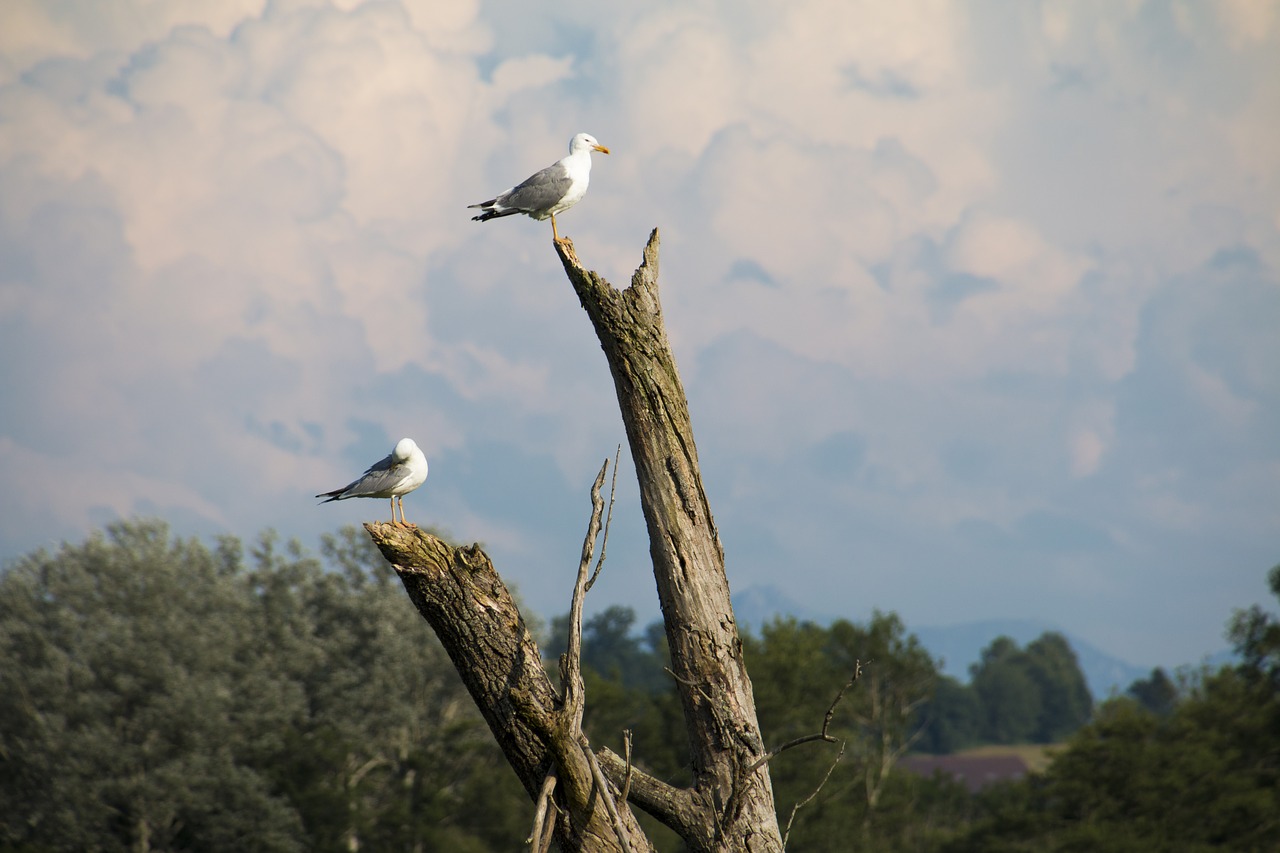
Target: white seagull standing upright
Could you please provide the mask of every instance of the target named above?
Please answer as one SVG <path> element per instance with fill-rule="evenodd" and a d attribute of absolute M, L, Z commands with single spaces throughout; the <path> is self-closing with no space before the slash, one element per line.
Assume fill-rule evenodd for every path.
<path fill-rule="evenodd" d="M 470 210 L 477 207 L 485 212 L 473 217 L 473 221 L 483 221 L 521 213 L 539 221 L 551 218 L 554 240 L 559 241 L 554 215 L 569 209 L 584 197 L 589 183 L 592 150 L 609 155 L 609 149 L 600 145 L 594 137 L 585 133 L 579 133 L 570 140 L 569 155 L 488 201 L 468 206 Z"/>
<path fill-rule="evenodd" d="M 405 520 L 403 509 L 403 496 L 413 491 L 423 484 L 428 474 L 428 464 L 424 454 L 412 439 L 405 437 L 397 443 L 391 454 L 369 467 L 361 477 L 342 488 L 315 496 L 327 498 L 323 503 L 357 497 L 376 498 L 390 498 L 392 507 L 392 524 L 396 524 L 395 513 L 397 498 L 400 502 L 400 525 L 409 526 Z"/>

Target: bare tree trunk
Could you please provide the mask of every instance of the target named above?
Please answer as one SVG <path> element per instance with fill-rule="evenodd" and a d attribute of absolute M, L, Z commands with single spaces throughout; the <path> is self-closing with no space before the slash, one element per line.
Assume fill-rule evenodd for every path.
<path fill-rule="evenodd" d="M 701 479 L 687 402 L 665 331 L 658 291 L 658 230 L 653 229 L 629 288 L 621 291 L 581 266 L 569 240 L 556 243 L 565 270 L 594 326 L 614 378 L 618 400 L 638 478 L 657 587 L 692 754 L 695 777 L 692 800 L 701 817 L 697 827 L 672 826 L 699 850 L 782 850 L 767 763 L 747 772 L 765 752 L 731 603 L 723 552 Z"/>
<path fill-rule="evenodd" d="M 677 832 L 696 851 L 782 851 L 765 753 L 731 604 L 722 550 L 701 480 L 687 403 L 665 332 L 658 295 L 658 231 L 653 230 L 630 286 L 621 292 L 579 263 L 570 240 L 555 243 L 567 274 L 595 328 L 612 373 L 639 484 L 657 585 L 696 777 L 691 789 L 678 789 L 639 771 L 605 748 L 596 753 L 613 800 L 627 778 L 628 798 Z M 619 803 L 616 828 L 598 796 L 585 737 L 575 727 L 572 703 L 557 695 L 542 666 L 538 649 L 489 559 L 477 548 L 454 549 L 427 533 L 383 524 L 365 526 L 401 577 L 411 597 L 438 635 L 527 791 L 536 799 L 550 771 L 555 771 L 555 800 L 566 812 L 556 822 L 556 836 L 566 850 L 627 850 L 652 849 L 625 803 Z"/>

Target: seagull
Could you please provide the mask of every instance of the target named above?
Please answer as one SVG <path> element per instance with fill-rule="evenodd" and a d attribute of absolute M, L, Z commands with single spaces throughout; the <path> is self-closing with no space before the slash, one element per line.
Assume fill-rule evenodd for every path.
<path fill-rule="evenodd" d="M 473 217 L 473 221 L 482 221 L 522 213 L 538 221 L 551 218 L 554 240 L 559 241 L 554 215 L 569 209 L 583 198 L 588 188 L 591 165 L 591 150 L 610 155 L 610 149 L 600 145 L 594 137 L 585 133 L 579 133 L 570 140 L 569 155 L 488 201 L 468 206 L 469 209 L 479 208 L 484 212 Z"/>
<path fill-rule="evenodd" d="M 317 498 L 327 498 L 324 503 L 356 497 L 377 498 L 390 498 L 392 506 L 392 524 L 396 526 L 395 513 L 397 498 L 400 502 L 400 526 L 411 526 L 405 520 L 403 509 L 403 495 L 410 493 L 423 484 L 428 474 L 428 463 L 423 453 L 412 439 L 406 437 L 400 440 L 390 454 L 368 468 L 361 477 L 342 488 L 316 495 Z"/>

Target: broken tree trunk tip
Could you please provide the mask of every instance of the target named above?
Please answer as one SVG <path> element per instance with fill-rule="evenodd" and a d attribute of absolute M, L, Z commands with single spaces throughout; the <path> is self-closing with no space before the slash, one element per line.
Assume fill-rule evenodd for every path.
<path fill-rule="evenodd" d="M 644 283 L 656 284 L 659 244 L 659 229 L 654 227 L 644 248 L 641 262 L 632 277 L 631 287 Z M 653 271 L 648 270 L 652 265 Z"/>
<path fill-rule="evenodd" d="M 470 556 L 479 555 L 484 553 L 481 543 L 475 542 L 469 545 L 454 545 L 427 529 L 414 524 L 404 525 L 373 520 L 362 525 L 375 540 L 406 541 L 416 541 L 430 543 L 438 543 L 450 549 Z"/>
<path fill-rule="evenodd" d="M 576 254 L 575 248 L 571 238 L 567 237 L 562 237 L 553 244 L 564 265 L 586 272 L 587 271 Z M 651 256 L 655 256 L 660 242 L 659 228 L 654 226 L 646 242 L 640 269 L 644 269 Z"/>
<path fill-rule="evenodd" d="M 388 546 L 404 549 L 412 548 L 415 543 L 430 543 L 435 537 L 428 532 L 414 525 L 406 527 L 399 524 L 378 521 L 366 522 L 362 525 L 378 547 Z"/>
<path fill-rule="evenodd" d="M 563 237 L 553 243 L 553 244 L 563 263 L 577 268 L 581 268 L 581 263 L 577 256 L 572 240 L 568 237 Z"/>
<path fill-rule="evenodd" d="M 466 546 L 454 546 L 428 530 L 412 525 L 405 527 L 391 522 L 365 522 L 363 526 L 385 558 L 399 574 L 433 574 L 444 571 L 466 570 L 474 573 L 492 569 L 492 564 L 479 542 Z"/>
<path fill-rule="evenodd" d="M 387 557 L 386 546 L 403 546 L 402 537 L 406 530 L 390 523 L 376 522 L 366 522 L 362 525 L 372 540 Z"/>
<path fill-rule="evenodd" d="M 431 535 L 414 523 L 406 524 L 378 521 L 370 521 L 363 524 L 364 528 L 372 534 L 376 532 L 383 535 L 392 534 L 408 535 L 417 534 Z"/>

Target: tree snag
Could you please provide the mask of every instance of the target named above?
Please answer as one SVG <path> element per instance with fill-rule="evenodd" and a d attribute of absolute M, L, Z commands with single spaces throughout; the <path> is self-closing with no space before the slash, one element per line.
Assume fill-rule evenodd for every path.
<path fill-rule="evenodd" d="M 665 331 L 658 293 L 658 231 L 653 230 L 629 287 L 621 291 L 581 265 L 568 238 L 554 243 L 568 277 L 594 327 L 610 367 L 639 485 L 657 588 L 692 757 L 694 782 L 690 789 L 677 788 L 647 774 L 606 748 L 593 753 L 575 722 L 582 720 L 576 685 L 565 685 L 567 696 L 558 695 L 541 664 L 541 656 L 509 594 L 486 555 L 476 547 L 454 549 L 428 533 L 376 523 L 365 527 L 399 574 L 412 600 L 436 631 L 520 779 L 535 802 L 554 768 L 555 832 L 563 850 L 622 851 L 625 834 L 632 850 L 653 850 L 626 802 L 637 804 L 679 834 L 692 851 L 783 851 L 765 753 L 731 603 L 722 549 L 701 480 L 687 402 Z M 593 528 L 598 529 L 598 480 L 593 496 Z"/>

